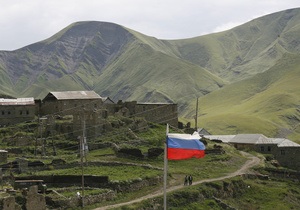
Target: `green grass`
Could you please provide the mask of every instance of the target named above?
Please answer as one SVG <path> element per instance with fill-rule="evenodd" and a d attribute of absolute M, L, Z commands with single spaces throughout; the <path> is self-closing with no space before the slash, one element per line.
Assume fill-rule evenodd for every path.
<path fill-rule="evenodd" d="M 225 204 L 236 209 L 262 209 L 271 210 L 276 209 L 281 210 L 296 209 L 300 209 L 300 191 L 296 182 L 285 182 L 273 180 L 245 179 L 238 177 L 231 179 L 227 179 L 223 181 L 212 182 L 195 186 L 190 186 L 172 193 L 168 193 L 167 198 L 168 209 L 177 210 L 188 209 L 203 210 L 209 209 L 216 210 L 226 209 Z M 148 200 L 128 206 L 124 206 L 116 209 L 128 209 L 153 208 L 159 206 L 162 208 L 163 202 L 162 196 L 157 198 Z"/>
<path fill-rule="evenodd" d="M 75 197 L 77 196 L 76 192 L 80 192 L 81 193 L 82 188 L 78 187 L 66 187 L 64 188 L 51 188 L 51 190 L 54 190 L 63 196 L 68 198 Z M 84 192 L 85 196 L 94 195 L 105 193 L 109 190 L 107 189 L 95 188 L 91 188 L 85 187 Z M 51 197 L 54 198 L 62 199 L 61 196 L 58 195 L 52 192 Z"/>
<path fill-rule="evenodd" d="M 244 180 L 248 187 L 249 186 L 245 193 L 236 199 L 230 198 L 226 200 L 229 204 L 237 208 L 242 209 L 246 209 L 251 207 L 253 209 L 267 209 L 265 210 L 272 209 L 300 209 L 300 191 L 296 184 L 296 183 L 271 180 L 266 181 L 256 180 Z"/>
<path fill-rule="evenodd" d="M 149 169 L 138 166 L 132 166 L 124 165 L 122 166 L 84 166 L 83 168 L 85 176 L 86 175 L 105 176 L 109 176 L 110 181 L 121 181 L 132 180 L 140 178 L 143 179 L 147 177 L 153 177 L 158 176 L 162 174 L 162 171 L 153 169 Z M 64 169 L 55 169 L 55 167 L 51 170 L 40 171 L 35 173 L 37 175 L 79 175 L 83 172 L 82 171 L 81 167 L 77 166 L 79 167 L 75 167 Z"/>
<path fill-rule="evenodd" d="M 222 89 L 213 92 L 199 99 L 199 116 L 198 120 L 200 127 L 204 127 L 213 134 L 226 134 L 249 133 L 262 133 L 269 137 L 275 137 L 281 129 L 290 129 L 291 133 L 289 137 L 293 140 L 297 141 L 298 131 L 296 128 L 300 121 L 300 115 L 298 111 L 300 96 L 300 90 L 297 84 L 299 80 L 300 63 L 298 57 L 293 55 L 286 55 L 276 66 L 265 72 L 246 80 L 228 85 Z M 190 105 L 186 110 L 184 116 L 191 119 L 194 114 L 195 104 L 193 100 Z"/>

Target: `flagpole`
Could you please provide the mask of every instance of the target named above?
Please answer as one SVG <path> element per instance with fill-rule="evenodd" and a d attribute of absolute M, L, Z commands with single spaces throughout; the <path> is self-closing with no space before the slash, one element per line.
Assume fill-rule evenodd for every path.
<path fill-rule="evenodd" d="M 166 193 L 167 185 L 167 166 L 168 162 L 167 157 L 167 138 L 169 131 L 169 124 L 167 124 L 166 133 L 166 137 L 164 151 L 164 210 L 168 209 L 167 208 L 167 191 Z"/>

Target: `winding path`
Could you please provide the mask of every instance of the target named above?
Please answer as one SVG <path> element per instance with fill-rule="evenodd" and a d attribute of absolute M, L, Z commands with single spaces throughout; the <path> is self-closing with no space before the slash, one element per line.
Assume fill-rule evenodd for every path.
<path fill-rule="evenodd" d="M 241 168 L 236 171 L 225 176 L 220 177 L 216 178 L 206 179 L 198 181 L 193 182 L 193 185 L 201 184 L 202 183 L 218 181 L 234 177 L 245 173 L 251 168 L 259 164 L 260 163 L 260 159 L 247 153 L 243 152 L 241 152 L 243 155 L 249 158 Z M 145 196 L 126 202 L 107 206 L 101 207 L 94 209 L 95 210 L 103 210 L 120 207 L 122 206 L 129 205 L 134 203 L 141 202 L 141 201 L 163 195 L 163 188 L 162 190 L 154 192 Z M 167 189 L 167 193 L 180 189 L 187 186 L 179 185 L 178 186 L 174 186 Z"/>

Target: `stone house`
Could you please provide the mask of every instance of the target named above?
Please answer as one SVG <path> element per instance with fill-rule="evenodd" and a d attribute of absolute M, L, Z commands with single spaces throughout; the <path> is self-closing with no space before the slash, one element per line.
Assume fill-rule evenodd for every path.
<path fill-rule="evenodd" d="M 261 134 L 238 134 L 228 142 L 238 149 L 248 149 L 256 151 L 265 154 L 269 154 L 274 156 L 274 157 L 279 163 L 282 166 L 295 169 L 300 171 L 300 155 L 299 157 L 300 149 L 300 145 L 294 142 L 287 139 L 281 138 L 268 138 Z"/>
<path fill-rule="evenodd" d="M 64 116 L 68 115 L 72 116 L 72 127 L 70 131 L 76 136 L 82 136 L 84 127 L 88 128 L 85 135 L 97 136 L 102 130 L 101 124 L 103 124 L 103 119 L 107 118 L 107 111 L 103 104 L 109 104 L 114 103 L 108 98 L 103 98 L 93 91 L 65 91 L 61 92 L 52 92 L 48 93 L 46 97 L 42 101 L 40 108 L 40 114 L 44 115 L 53 116 Z"/>
<path fill-rule="evenodd" d="M 177 104 L 171 103 L 137 103 L 137 101 L 128 102 L 124 102 L 120 101 L 115 105 L 114 110 L 116 112 L 118 112 L 124 116 L 136 117 L 140 117 L 150 122 L 158 123 L 163 124 L 170 124 L 171 126 L 178 127 L 178 115 Z"/>
<path fill-rule="evenodd" d="M 300 154 L 299 156 L 300 150 L 300 145 L 294 142 L 287 139 L 279 138 L 275 139 L 272 140 L 277 144 L 276 150 L 271 154 L 274 154 L 274 158 L 280 163 L 280 165 L 288 167 L 293 169 L 300 170 Z"/>
<path fill-rule="evenodd" d="M 0 98 L 0 126 L 6 126 L 15 124 L 23 122 L 30 121 L 34 120 L 35 116 L 35 111 L 36 111 L 34 98 L 26 98 L 8 99 Z"/>
<path fill-rule="evenodd" d="M 42 101 L 40 109 L 40 115 L 47 115 L 51 114 L 54 115 L 73 115 L 73 113 L 79 112 L 85 110 L 96 110 L 102 107 L 103 105 L 103 99 L 98 94 L 93 91 L 64 91 L 62 92 L 49 92 L 46 96 Z"/>
<path fill-rule="evenodd" d="M 234 136 L 228 143 L 232 144 L 235 148 L 240 149 L 246 149 L 253 150 L 259 152 L 267 153 L 270 152 L 270 145 L 275 146 L 273 142 L 268 138 L 265 136 L 261 134 L 238 134 Z"/>
<path fill-rule="evenodd" d="M 107 116 L 119 115 L 132 118 L 143 118 L 147 121 L 157 123 L 165 124 L 167 123 L 175 127 L 178 127 L 178 117 L 177 104 L 169 103 L 137 103 L 136 101 L 128 102 L 124 102 L 120 101 L 116 103 L 108 97 L 102 97 L 93 91 L 64 91 L 60 92 L 50 92 L 41 100 L 35 100 L 31 97 L 30 100 L 20 99 L 12 99 L 6 100 L 2 99 L 2 112 L 0 112 L 0 118 L 3 125 L 15 124 L 21 121 L 33 120 L 37 115 L 41 131 L 45 127 L 46 132 L 49 134 L 54 133 L 55 127 L 55 119 L 65 116 L 70 119 L 70 124 L 60 128 L 59 129 L 67 130 L 69 134 L 82 135 L 83 127 L 89 128 L 87 132 L 91 132 L 91 136 L 96 136 L 100 134 L 105 130 L 110 129 L 110 125 L 106 123 Z"/>

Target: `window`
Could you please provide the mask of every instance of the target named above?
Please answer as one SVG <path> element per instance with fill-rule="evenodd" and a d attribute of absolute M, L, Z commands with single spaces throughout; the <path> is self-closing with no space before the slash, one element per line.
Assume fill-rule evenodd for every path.
<path fill-rule="evenodd" d="M 271 146 L 268 146 L 268 150 L 270 153 L 271 149 Z"/>
<path fill-rule="evenodd" d="M 108 115 L 107 111 L 103 111 L 102 113 L 102 117 L 105 118 L 109 117 L 108 116 Z"/>
<path fill-rule="evenodd" d="M 27 110 L 26 109 L 26 114 L 29 115 L 29 111 Z"/>
<path fill-rule="evenodd" d="M 2 111 L 2 115 L 6 114 L 5 113 L 5 111 Z"/>
<path fill-rule="evenodd" d="M 285 150 L 280 150 L 281 155 L 285 155 Z"/>
<path fill-rule="evenodd" d="M 21 116 L 23 114 L 21 109 L 20 114 Z"/>
<path fill-rule="evenodd" d="M 264 146 L 261 146 L 261 152 L 264 152 Z"/>

